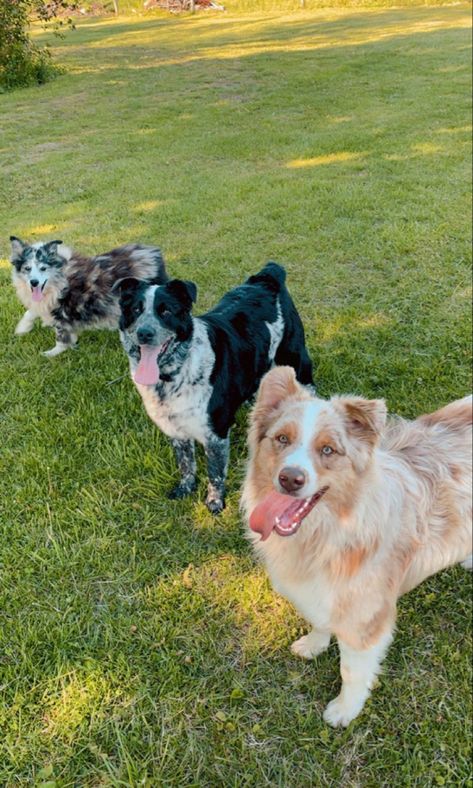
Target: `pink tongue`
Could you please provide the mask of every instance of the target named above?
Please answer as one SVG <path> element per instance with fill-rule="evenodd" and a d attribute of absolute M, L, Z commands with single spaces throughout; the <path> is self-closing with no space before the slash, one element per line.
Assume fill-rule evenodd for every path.
<path fill-rule="evenodd" d="M 141 345 L 140 348 L 140 361 L 134 373 L 134 381 L 139 384 L 146 385 L 154 385 L 158 383 L 160 375 L 157 360 L 160 346 Z"/>
<path fill-rule="evenodd" d="M 250 516 L 249 523 L 251 529 L 257 533 L 261 533 L 261 541 L 265 540 L 269 537 L 275 526 L 277 517 L 284 522 L 290 520 L 292 513 L 296 511 L 304 501 L 273 491 L 260 503 L 256 506 Z"/>
<path fill-rule="evenodd" d="M 32 288 L 32 300 L 35 302 L 40 302 L 43 298 L 43 294 L 41 286 L 38 285 Z"/>

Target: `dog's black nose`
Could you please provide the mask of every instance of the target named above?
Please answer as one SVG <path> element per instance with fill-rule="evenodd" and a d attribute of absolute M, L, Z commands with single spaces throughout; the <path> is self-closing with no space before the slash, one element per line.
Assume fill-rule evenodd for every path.
<path fill-rule="evenodd" d="M 152 342 L 155 337 L 155 332 L 153 328 L 146 326 L 142 326 L 137 331 L 137 338 L 141 344 L 148 344 Z"/>
<path fill-rule="evenodd" d="M 30 285 L 33 287 L 35 287 L 39 285 L 39 280 L 35 279 L 31 279 L 30 281 Z"/>
<path fill-rule="evenodd" d="M 278 477 L 281 487 L 288 492 L 291 493 L 298 491 L 302 487 L 303 487 L 306 481 L 306 475 L 302 469 L 295 467 L 284 467 L 280 472 Z"/>

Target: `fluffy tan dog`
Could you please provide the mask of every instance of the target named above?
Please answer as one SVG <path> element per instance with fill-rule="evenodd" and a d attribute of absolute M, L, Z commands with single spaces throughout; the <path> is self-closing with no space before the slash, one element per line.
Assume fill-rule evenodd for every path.
<path fill-rule="evenodd" d="M 350 397 L 334 397 L 328 401 L 316 398 L 296 382 L 292 368 L 278 366 L 264 376 L 252 414 L 249 436 L 250 457 L 242 498 L 255 551 L 262 557 L 275 589 L 291 601 L 313 628 L 291 646 L 294 653 L 308 659 L 327 649 L 332 633 L 336 636 L 340 651 L 342 686 L 340 694 L 325 708 L 324 719 L 333 726 L 347 726 L 362 710 L 393 634 L 398 597 L 441 569 L 461 561 L 471 568 L 472 537 L 471 522 L 472 472 L 472 397 L 467 397 L 412 422 L 396 419 L 386 424 L 385 401 Z"/>

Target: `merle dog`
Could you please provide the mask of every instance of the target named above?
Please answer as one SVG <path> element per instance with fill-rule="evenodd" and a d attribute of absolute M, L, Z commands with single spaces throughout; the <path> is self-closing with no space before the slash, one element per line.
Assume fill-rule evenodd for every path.
<path fill-rule="evenodd" d="M 168 278 L 159 248 L 137 244 L 128 244 L 94 257 L 87 257 L 71 250 L 59 240 L 29 244 L 11 235 L 12 250 L 11 261 L 13 266 L 12 279 L 19 298 L 27 310 L 18 324 L 15 333 L 21 335 L 29 332 L 38 318 L 43 324 L 56 329 L 56 346 L 43 354 L 52 358 L 76 344 L 78 333 L 87 328 L 117 328 L 120 314 L 117 294 L 111 291 L 114 284 L 125 277 L 135 276 L 153 283 L 164 283 Z"/>
<path fill-rule="evenodd" d="M 206 505 L 215 515 L 225 507 L 225 484 L 229 455 L 229 433 L 239 406 L 254 395 L 262 377 L 273 364 L 292 365 L 301 384 L 312 384 L 312 365 L 306 349 L 302 323 L 285 285 L 285 270 L 272 261 L 242 285 L 228 292 L 216 306 L 204 315 L 194 317 L 190 314 L 197 295 L 195 283 L 174 279 L 161 286 L 150 285 L 135 278 L 128 278 L 118 283 L 121 310 L 120 327 L 121 340 L 129 357 L 131 374 L 150 418 L 172 441 L 181 476 L 180 482 L 170 493 L 170 498 L 181 498 L 196 490 L 195 440 L 203 445 L 207 456 L 209 484 Z"/>

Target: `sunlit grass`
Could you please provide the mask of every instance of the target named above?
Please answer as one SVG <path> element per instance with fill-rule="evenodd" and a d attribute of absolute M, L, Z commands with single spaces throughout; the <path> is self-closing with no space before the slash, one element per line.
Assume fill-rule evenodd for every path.
<path fill-rule="evenodd" d="M 469 577 L 457 567 L 433 578 L 401 602 L 397 634 L 378 687 L 363 716 L 347 732 L 331 732 L 321 720 L 321 711 L 339 687 L 336 647 L 310 665 L 290 656 L 289 644 L 306 626 L 289 604 L 274 593 L 244 539 L 237 501 L 246 458 L 244 409 L 233 432 L 227 510 L 215 521 L 205 509 L 205 468 L 199 452 L 199 490 L 191 500 L 171 505 L 165 495 L 178 476 L 168 441 L 152 427 L 129 380 L 126 360 L 113 333 L 87 333 L 76 350 L 50 363 L 39 354 L 54 343 L 50 330 L 38 328 L 19 340 L 12 335 L 21 311 L 9 285 L 8 235 L 61 239 L 91 254 L 134 239 L 161 244 L 172 274 L 197 281 L 199 311 L 209 308 L 223 293 L 272 257 L 287 266 L 289 286 L 303 319 L 321 395 L 347 391 L 386 398 L 390 409 L 409 417 L 462 395 L 470 388 L 470 15 L 467 6 L 405 9 L 330 9 L 269 11 L 258 1 L 249 12 L 174 18 L 161 15 L 87 21 L 52 47 L 67 73 L 48 85 L 2 96 L 0 165 L 1 181 L 0 339 L 3 352 L 0 368 L 0 625 L 0 784 L 56 787 L 113 785 L 284 786 L 466 785 L 470 777 L 471 610 Z"/>
<path fill-rule="evenodd" d="M 317 156 L 306 159 L 296 159 L 288 162 L 286 166 L 293 169 L 298 169 L 304 167 L 315 167 L 335 163 L 354 161 L 359 161 L 365 157 L 363 153 L 350 152 L 346 151 L 346 152 L 333 153 L 320 156 Z"/>

